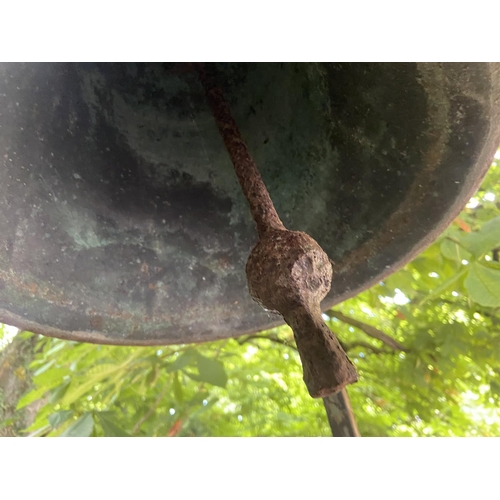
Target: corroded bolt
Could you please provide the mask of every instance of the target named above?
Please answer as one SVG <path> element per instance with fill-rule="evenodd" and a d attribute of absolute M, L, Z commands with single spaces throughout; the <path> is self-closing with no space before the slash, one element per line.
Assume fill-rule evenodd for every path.
<path fill-rule="evenodd" d="M 330 289 L 332 280 L 332 268 L 329 258 L 314 239 L 302 232 L 287 230 L 280 219 L 258 170 L 243 140 L 220 88 L 202 64 L 195 64 L 215 119 L 231 159 L 244 194 L 248 201 L 259 233 L 259 241 L 250 254 L 246 267 L 247 280 L 251 295 L 267 309 L 279 312 L 293 331 L 302 363 L 305 383 L 311 396 L 317 398 L 337 393 L 347 385 L 357 381 L 357 373 L 337 339 L 322 319 L 320 304 Z"/>

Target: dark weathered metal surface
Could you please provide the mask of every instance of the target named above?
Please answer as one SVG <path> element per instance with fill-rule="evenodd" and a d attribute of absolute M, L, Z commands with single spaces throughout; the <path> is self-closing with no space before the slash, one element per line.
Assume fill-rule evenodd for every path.
<path fill-rule="evenodd" d="M 0 77 L 0 320 L 44 334 L 94 342 L 125 344 L 162 344 L 211 340 L 258 330 L 281 321 L 251 301 L 245 282 L 245 262 L 258 235 L 196 74 L 174 64 L 1 64 Z M 334 286 L 323 304 L 327 307 L 356 293 L 396 269 L 424 247 L 453 219 L 482 179 L 500 139 L 498 127 L 499 65 L 489 64 L 220 64 L 221 84 L 243 136 L 259 168 L 283 222 L 288 228 L 308 232 L 334 260 Z"/>

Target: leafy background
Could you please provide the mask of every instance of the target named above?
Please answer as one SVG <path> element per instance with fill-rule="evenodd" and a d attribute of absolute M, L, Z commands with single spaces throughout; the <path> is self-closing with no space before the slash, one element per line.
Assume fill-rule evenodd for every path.
<path fill-rule="evenodd" d="M 0 326 L 0 435 L 38 436 L 331 436 L 322 401 L 310 399 L 302 381 L 301 367 L 291 331 L 286 326 L 253 335 L 205 344 L 158 347 L 121 347 L 92 345 L 47 338 L 24 332 L 14 335 L 11 328 Z M 500 211 L 497 196 L 500 192 L 499 152 L 481 188 L 446 232 L 416 259 L 383 282 L 325 313 L 332 330 L 338 335 L 359 371 L 360 381 L 347 389 L 362 436 L 500 436 L 500 314 Z"/>

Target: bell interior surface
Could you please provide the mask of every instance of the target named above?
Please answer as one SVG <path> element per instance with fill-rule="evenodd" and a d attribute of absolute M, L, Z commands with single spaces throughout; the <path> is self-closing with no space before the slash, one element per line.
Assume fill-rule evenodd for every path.
<path fill-rule="evenodd" d="M 188 63 L 1 63 L 0 72 L 0 321 L 40 334 L 79 341 L 129 345 L 157 345 L 209 341 L 253 332 L 283 323 L 281 318 L 252 301 L 246 284 L 245 263 L 257 239 L 254 223 L 196 73 Z M 499 126 L 500 68 L 499 64 L 467 63 L 216 63 L 217 79 L 286 228 L 311 234 L 333 261 L 334 273 L 332 289 L 322 304 L 325 309 L 362 291 L 401 267 L 434 240 L 461 210 L 483 178 L 500 140 Z"/>

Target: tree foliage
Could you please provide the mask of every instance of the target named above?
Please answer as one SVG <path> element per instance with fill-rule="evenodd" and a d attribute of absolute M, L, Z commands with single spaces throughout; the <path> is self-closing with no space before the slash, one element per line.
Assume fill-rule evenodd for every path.
<path fill-rule="evenodd" d="M 500 361 L 500 209 L 494 194 L 500 193 L 500 168 L 495 161 L 481 188 L 461 214 L 439 239 L 412 262 L 382 282 L 326 313 L 330 326 L 338 335 L 359 371 L 360 381 L 348 389 L 361 434 L 367 436 L 430 436 L 499 435 Z M 302 381 L 300 362 L 291 331 L 285 326 L 254 335 L 204 344 L 161 347 L 121 347 L 92 345 L 41 337 L 36 338 L 36 353 L 29 367 L 34 386 L 17 401 L 18 410 L 42 399 L 44 403 L 23 435 L 72 436 L 329 436 L 330 431 L 321 400 L 314 400 L 309 397 Z"/>

